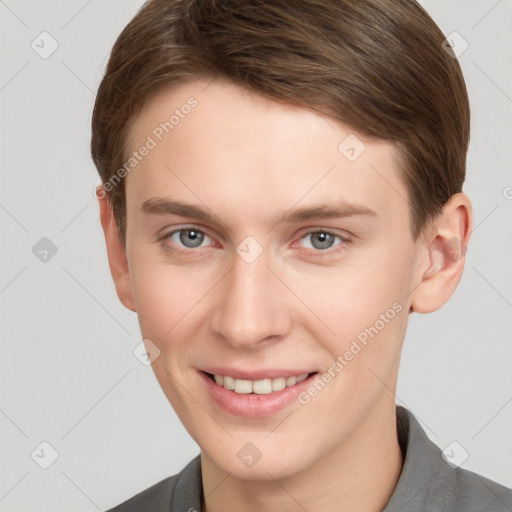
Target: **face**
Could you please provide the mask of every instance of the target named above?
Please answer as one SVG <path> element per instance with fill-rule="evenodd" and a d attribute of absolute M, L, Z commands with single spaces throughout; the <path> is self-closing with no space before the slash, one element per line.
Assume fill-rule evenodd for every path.
<path fill-rule="evenodd" d="M 407 191 L 399 172 L 395 147 L 389 143 L 366 139 L 339 122 L 304 109 L 271 101 L 225 82 L 197 80 L 162 91 L 155 96 L 131 126 L 127 147 L 144 155 L 126 177 L 127 221 L 126 255 L 130 274 L 130 294 L 150 353 L 155 345 L 160 352 L 152 364 L 157 380 L 182 422 L 204 454 L 220 468 L 242 478 L 284 477 L 311 466 L 338 449 L 359 431 L 372 410 L 394 409 L 394 385 L 411 302 L 409 293 L 420 281 L 420 249 L 411 236 Z"/>

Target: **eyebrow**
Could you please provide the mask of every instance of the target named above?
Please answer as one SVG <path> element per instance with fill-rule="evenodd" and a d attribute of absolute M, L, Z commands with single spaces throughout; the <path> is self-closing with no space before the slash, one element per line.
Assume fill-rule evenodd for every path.
<path fill-rule="evenodd" d="M 333 201 L 335 200 L 327 200 L 320 204 L 306 207 L 288 209 L 281 217 L 274 220 L 273 224 L 290 223 L 305 221 L 356 216 L 370 216 L 377 217 L 378 215 L 375 211 L 363 205 L 349 202 L 345 200 Z M 212 220 L 216 216 L 211 214 L 209 210 L 200 206 L 181 202 L 162 197 L 153 197 L 140 204 L 140 212 L 149 215 L 174 215 L 192 218 L 199 220 L 208 221 Z"/>

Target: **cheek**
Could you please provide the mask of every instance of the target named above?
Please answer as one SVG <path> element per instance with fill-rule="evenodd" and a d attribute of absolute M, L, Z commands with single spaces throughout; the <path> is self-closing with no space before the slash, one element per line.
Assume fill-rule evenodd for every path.
<path fill-rule="evenodd" d="M 131 278 L 132 289 L 142 334 L 150 339 L 154 338 L 162 350 L 167 342 L 177 342 L 184 339 L 184 333 L 188 328 L 191 319 L 201 311 L 202 301 L 215 283 L 214 276 L 209 272 L 182 266 L 168 265 L 161 256 L 158 260 L 151 254 L 141 252 L 133 255 L 133 270 Z"/>
<path fill-rule="evenodd" d="M 376 319 L 397 301 L 403 302 L 407 294 L 409 276 L 401 270 L 403 266 L 393 261 L 380 260 L 380 264 L 374 266 L 361 264 L 344 267 L 339 269 L 326 269 L 324 275 L 320 274 L 309 279 L 299 278 L 302 280 L 301 291 L 311 309 L 321 311 L 323 317 L 329 318 L 332 324 L 340 328 Z"/>
<path fill-rule="evenodd" d="M 294 275 L 291 282 L 295 281 L 296 286 L 292 285 L 299 296 L 306 297 L 303 320 L 307 322 L 307 328 L 317 340 L 321 341 L 333 358 L 352 350 L 346 357 L 360 360 L 367 359 L 394 358 L 403 338 L 403 334 L 407 321 L 408 301 L 411 267 L 410 254 L 406 251 L 400 254 L 383 250 L 374 252 L 370 259 L 353 264 L 322 269 L 313 275 Z M 355 341 L 363 350 L 359 351 Z M 382 340 L 377 344 L 372 342 Z"/>

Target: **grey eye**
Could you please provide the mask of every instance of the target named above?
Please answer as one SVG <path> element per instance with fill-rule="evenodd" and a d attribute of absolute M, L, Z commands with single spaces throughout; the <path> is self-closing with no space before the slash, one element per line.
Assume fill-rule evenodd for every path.
<path fill-rule="evenodd" d="M 193 229 L 184 229 L 179 231 L 179 239 L 182 244 L 186 247 L 190 248 L 194 248 L 200 246 L 205 238 L 205 234 L 199 230 Z"/>
<path fill-rule="evenodd" d="M 310 234 L 312 246 L 316 249 L 327 249 L 331 247 L 336 236 L 332 234 L 325 232 L 318 232 Z"/>
<path fill-rule="evenodd" d="M 307 248 L 321 251 L 343 243 L 345 241 L 343 237 L 339 235 L 326 231 L 314 231 L 308 233 L 301 238 L 302 246 Z M 339 242 L 334 243 L 336 239 Z"/>

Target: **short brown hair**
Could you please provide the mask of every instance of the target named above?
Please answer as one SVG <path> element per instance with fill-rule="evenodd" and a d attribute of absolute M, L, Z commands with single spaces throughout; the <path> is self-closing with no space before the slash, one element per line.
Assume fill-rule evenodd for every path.
<path fill-rule="evenodd" d="M 122 32 L 113 47 L 104 76 L 98 90 L 92 120 L 91 154 L 103 183 L 108 182 L 127 160 L 126 140 L 130 123 L 157 91 L 168 85 L 199 78 L 224 78 L 268 98 L 311 109 L 339 120 L 363 135 L 393 142 L 399 149 L 401 168 L 409 194 L 412 236 L 416 240 L 429 222 L 435 218 L 451 195 L 461 191 L 464 180 L 470 128 L 469 102 L 460 64 L 442 46 L 445 36 L 423 8 L 412 0 L 148 0 Z M 126 200 L 124 179 L 107 191 L 123 245 L 126 241 Z"/>

